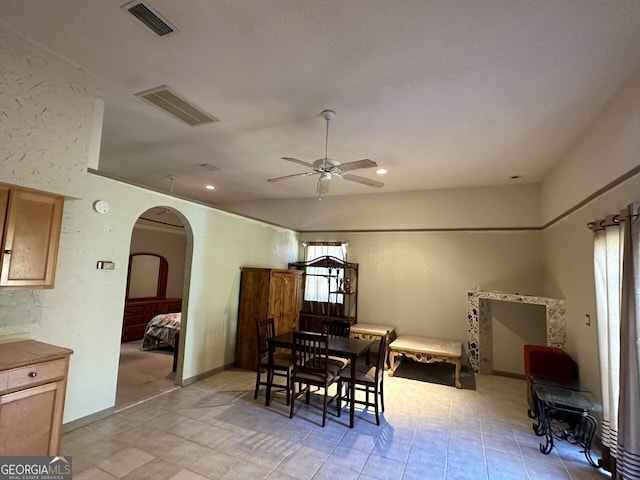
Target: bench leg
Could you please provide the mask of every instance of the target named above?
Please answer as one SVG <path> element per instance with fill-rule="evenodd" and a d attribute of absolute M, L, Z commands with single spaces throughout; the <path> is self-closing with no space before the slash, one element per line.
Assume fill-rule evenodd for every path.
<path fill-rule="evenodd" d="M 390 376 L 390 377 L 394 375 L 395 371 L 399 366 L 402 360 L 403 356 L 404 355 L 400 352 L 391 351 L 389 355 L 390 355 L 390 368 L 388 372 L 388 376 Z M 396 363 L 396 357 L 398 356 L 400 357 Z"/>
<path fill-rule="evenodd" d="M 460 375 L 461 365 L 461 361 L 456 359 L 455 364 L 455 384 L 456 388 L 461 389 Z"/>

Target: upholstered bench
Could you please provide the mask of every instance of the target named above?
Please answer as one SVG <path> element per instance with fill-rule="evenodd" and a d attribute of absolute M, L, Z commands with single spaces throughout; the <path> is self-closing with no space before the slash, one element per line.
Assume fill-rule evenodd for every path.
<path fill-rule="evenodd" d="M 358 338 L 371 341 L 379 341 L 384 336 L 387 331 L 389 332 L 387 347 L 387 351 L 385 361 L 385 370 L 389 364 L 388 361 L 388 347 L 391 342 L 396 339 L 395 326 L 391 325 L 368 324 L 360 323 L 350 326 L 350 336 L 353 338 Z"/>
<path fill-rule="evenodd" d="M 392 376 L 399 365 L 403 356 L 407 357 L 422 363 L 445 362 L 450 363 L 455 365 L 455 384 L 456 388 L 461 388 L 460 377 L 462 346 L 460 341 L 419 336 L 401 335 L 394 341 L 389 344 L 389 355 L 391 367 L 388 375 Z M 397 362 L 396 357 L 400 357 Z"/>

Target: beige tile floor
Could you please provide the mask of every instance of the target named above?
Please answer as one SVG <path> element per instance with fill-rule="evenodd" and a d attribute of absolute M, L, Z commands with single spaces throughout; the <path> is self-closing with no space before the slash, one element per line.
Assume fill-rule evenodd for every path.
<path fill-rule="evenodd" d="M 606 474 L 590 467 L 577 447 L 562 442 L 547 456 L 538 451 L 539 438 L 533 435 L 527 412 L 524 380 L 486 375 L 476 377 L 477 391 L 460 389 L 396 377 L 385 378 L 385 412 L 380 426 L 375 425 L 372 411 L 359 410 L 354 429 L 349 429 L 347 411 L 339 418 L 330 413 L 325 429 L 319 426 L 321 412 L 315 404 L 297 403 L 296 417 L 289 419 L 283 396 L 278 395 L 270 408 L 265 407 L 263 394 L 253 401 L 253 372 L 228 370 L 200 382 L 175 390 L 121 411 L 110 417 L 65 434 L 62 441 L 62 453 L 73 457 L 74 480 L 103 480 L 121 478 L 128 480 L 156 479 L 179 480 L 233 479 L 251 480 L 264 479 L 334 480 L 365 479 L 482 479 L 581 480 L 607 478 Z"/>

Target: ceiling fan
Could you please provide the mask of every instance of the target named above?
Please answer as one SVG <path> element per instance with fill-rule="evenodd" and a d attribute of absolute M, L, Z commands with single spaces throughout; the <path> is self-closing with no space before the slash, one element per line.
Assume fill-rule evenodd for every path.
<path fill-rule="evenodd" d="M 383 186 L 382 182 L 344 172 L 347 172 L 358 169 L 376 167 L 377 163 L 369 159 L 365 159 L 344 163 L 340 163 L 333 159 L 328 158 L 327 154 L 328 150 L 328 137 L 329 123 L 335 116 L 335 112 L 331 110 L 323 110 L 322 115 L 326 122 L 325 151 L 325 157 L 317 160 L 311 163 L 290 157 L 283 157 L 281 159 L 302 165 L 310 168 L 310 171 L 296 174 L 268 179 L 269 182 L 274 182 L 302 176 L 320 175 L 317 182 L 316 192 L 320 197 L 328 192 L 330 180 L 335 176 L 345 180 L 351 181 L 372 187 L 379 188 Z"/>

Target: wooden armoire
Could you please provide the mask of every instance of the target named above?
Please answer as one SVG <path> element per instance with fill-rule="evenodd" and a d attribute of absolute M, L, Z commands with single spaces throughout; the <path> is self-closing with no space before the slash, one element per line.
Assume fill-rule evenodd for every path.
<path fill-rule="evenodd" d="M 236 347 L 236 368 L 255 370 L 257 363 L 257 333 L 256 320 L 273 317 L 275 321 L 275 332 L 279 334 L 298 329 L 299 316 L 301 301 L 302 271 L 262 268 L 241 267 L 241 276 L 240 293 Z"/>

